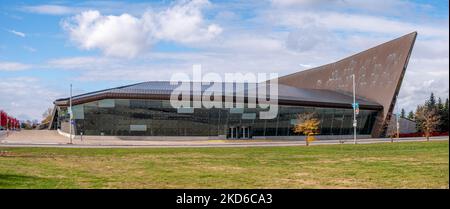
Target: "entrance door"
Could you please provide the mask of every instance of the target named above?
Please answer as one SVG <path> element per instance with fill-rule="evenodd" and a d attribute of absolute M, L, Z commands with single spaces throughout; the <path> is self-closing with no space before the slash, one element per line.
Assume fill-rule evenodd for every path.
<path fill-rule="evenodd" d="M 228 129 L 227 138 L 232 139 L 248 139 L 252 138 L 251 131 L 251 127 L 247 126 L 238 126 L 234 127 L 229 127 Z"/>
<path fill-rule="evenodd" d="M 246 127 L 241 127 L 242 137 L 242 138 L 246 139 L 244 138 L 248 138 L 248 128 Z"/>
<path fill-rule="evenodd" d="M 233 139 L 237 139 L 239 136 L 239 128 L 237 127 L 229 127 L 228 130 L 227 138 Z"/>
<path fill-rule="evenodd" d="M 248 139 L 252 138 L 251 133 L 251 128 L 248 126 L 245 126 L 241 127 L 241 138 Z"/>

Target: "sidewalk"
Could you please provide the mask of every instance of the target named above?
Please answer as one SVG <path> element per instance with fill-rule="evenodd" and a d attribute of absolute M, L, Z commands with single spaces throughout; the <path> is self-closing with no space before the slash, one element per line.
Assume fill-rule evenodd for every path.
<path fill-rule="evenodd" d="M 2 137 L 6 137 L 7 132 L 5 131 L 0 131 L 0 139 L 2 139 Z"/>
<path fill-rule="evenodd" d="M 166 141 L 162 140 L 158 141 L 132 140 L 108 139 L 85 139 L 82 141 L 77 137 L 72 140 L 73 144 L 69 144 L 69 138 L 62 136 L 55 131 L 45 130 L 24 130 L 17 132 L 10 132 L 10 136 L 6 137 L 0 138 L 0 146 L 23 146 L 32 147 L 36 146 L 41 147 L 93 147 L 161 147 L 243 147 L 266 146 L 305 146 L 305 141 L 281 140 L 208 140 L 198 141 L 200 140 Z M 340 144 L 354 144 L 352 139 L 346 140 L 318 140 L 311 143 L 311 145 Z M 390 142 L 391 138 L 369 138 L 367 139 L 358 139 L 358 144 L 377 143 L 383 143 Z M 416 138 L 400 138 L 397 142 L 422 141 L 426 139 L 422 137 Z M 448 136 L 443 137 L 432 137 L 431 140 L 449 140 Z"/>

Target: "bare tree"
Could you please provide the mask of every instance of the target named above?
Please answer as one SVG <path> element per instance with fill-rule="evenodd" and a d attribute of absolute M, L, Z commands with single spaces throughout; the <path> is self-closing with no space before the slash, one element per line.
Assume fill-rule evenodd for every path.
<path fill-rule="evenodd" d="M 425 134 L 427 141 L 429 141 L 429 138 L 432 132 L 436 131 L 437 128 L 440 123 L 440 117 L 438 113 L 437 112 L 436 108 L 425 106 L 419 106 L 416 113 L 416 118 L 419 122 L 419 125 L 422 130 Z"/>
<path fill-rule="evenodd" d="M 397 116 L 393 115 L 394 117 L 391 117 L 391 121 L 389 123 L 387 130 L 387 136 L 389 136 L 391 140 L 391 142 L 394 142 L 394 138 L 397 137 L 398 137 L 397 134 L 397 122 L 395 117 L 396 117 Z"/>
<path fill-rule="evenodd" d="M 51 119 L 53 111 L 53 109 L 52 108 L 48 108 L 43 114 L 42 117 L 43 115 L 43 119 L 41 123 L 46 124 L 44 123 L 49 123 Z"/>

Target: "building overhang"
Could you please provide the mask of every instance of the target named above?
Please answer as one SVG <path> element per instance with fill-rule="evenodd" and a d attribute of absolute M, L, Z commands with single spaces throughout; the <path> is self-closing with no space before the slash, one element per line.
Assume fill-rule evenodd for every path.
<path fill-rule="evenodd" d="M 278 85 L 278 94 L 276 98 L 276 104 L 281 105 L 336 108 L 352 108 L 353 97 L 343 92 L 341 92 L 326 90 L 303 89 L 282 85 Z M 148 82 L 131 85 L 125 87 L 121 87 L 79 95 L 72 97 L 72 105 L 77 105 L 105 99 L 138 99 L 161 100 L 170 100 L 171 94 L 173 90 L 176 86 L 169 87 L 169 82 L 158 81 L 158 82 Z M 376 110 L 382 110 L 383 106 L 377 103 L 358 96 L 356 99 L 361 109 Z M 234 94 L 229 94 L 222 88 L 222 101 L 233 101 Z M 69 98 L 63 98 L 55 101 L 54 104 L 57 106 L 69 106 Z M 211 93 L 206 91 L 200 93 L 191 91 L 188 96 L 192 102 L 193 101 L 200 97 L 197 96 L 206 93 Z M 245 96 L 244 103 L 248 103 L 254 101 L 259 104 L 258 97 Z M 264 101 L 260 103 L 273 103 L 273 101 Z M 160 87 L 163 82 L 165 84 L 164 88 Z M 203 89 L 208 89 L 208 86 Z M 156 83 L 160 86 L 154 84 Z"/>

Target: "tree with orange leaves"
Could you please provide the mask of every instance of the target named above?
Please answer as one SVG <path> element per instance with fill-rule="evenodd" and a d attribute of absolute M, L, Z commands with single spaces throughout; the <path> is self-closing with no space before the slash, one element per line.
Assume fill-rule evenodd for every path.
<path fill-rule="evenodd" d="M 295 125 L 293 128 L 293 132 L 299 134 L 304 134 L 306 137 L 306 146 L 310 146 L 309 145 L 310 142 L 315 140 L 315 139 L 314 135 L 319 133 L 319 129 L 320 121 L 315 117 L 315 113 L 305 113 L 301 114 L 297 114 L 297 120 Z"/>

